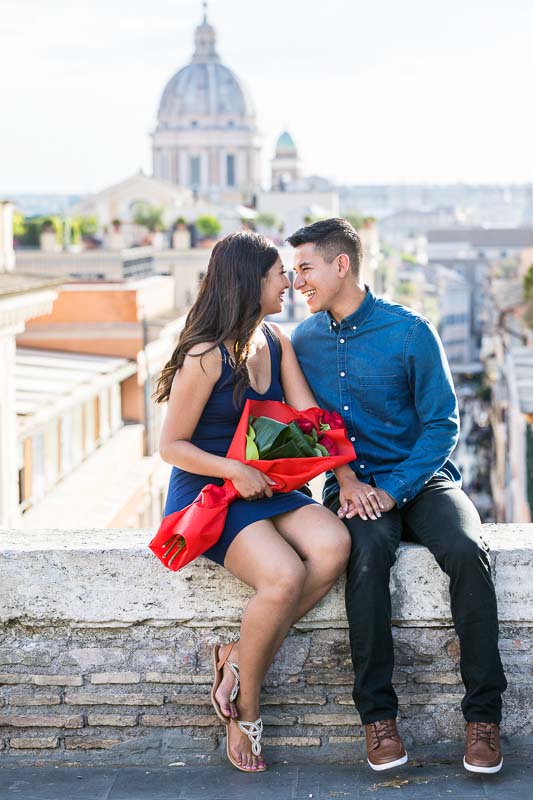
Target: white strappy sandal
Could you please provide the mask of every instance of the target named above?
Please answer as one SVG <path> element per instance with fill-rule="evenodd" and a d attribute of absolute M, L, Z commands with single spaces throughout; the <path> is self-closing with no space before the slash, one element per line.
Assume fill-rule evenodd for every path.
<path fill-rule="evenodd" d="M 263 731 L 263 724 L 260 716 L 255 722 L 240 721 L 236 721 L 240 731 L 247 736 L 252 746 L 252 754 L 258 758 L 261 754 L 261 739 Z M 229 728 L 226 738 L 226 750 L 228 759 L 232 765 L 241 771 L 249 773 L 252 772 L 263 772 L 267 769 L 266 765 L 252 769 L 240 766 L 233 758 L 230 752 L 229 743 Z"/>
<path fill-rule="evenodd" d="M 238 664 L 228 659 L 235 644 L 234 642 L 227 645 L 214 645 L 213 652 L 214 680 L 211 691 L 211 701 L 217 715 L 224 724 L 228 725 L 231 718 L 223 714 L 220 705 L 216 699 L 215 694 L 219 687 L 223 679 L 223 668 L 226 663 L 234 676 L 234 684 L 229 699 L 230 702 L 234 702 L 238 695 L 240 687 L 240 677 Z M 227 651 L 223 657 L 220 657 L 220 649 L 225 646 L 227 647 Z"/>

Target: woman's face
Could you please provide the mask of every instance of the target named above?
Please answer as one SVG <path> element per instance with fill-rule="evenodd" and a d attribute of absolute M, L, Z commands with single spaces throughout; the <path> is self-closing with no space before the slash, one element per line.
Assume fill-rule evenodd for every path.
<path fill-rule="evenodd" d="M 290 282 L 287 277 L 285 269 L 279 256 L 276 261 L 264 277 L 262 282 L 261 301 L 261 312 L 263 316 L 279 313 L 283 307 L 284 294 L 290 286 Z"/>

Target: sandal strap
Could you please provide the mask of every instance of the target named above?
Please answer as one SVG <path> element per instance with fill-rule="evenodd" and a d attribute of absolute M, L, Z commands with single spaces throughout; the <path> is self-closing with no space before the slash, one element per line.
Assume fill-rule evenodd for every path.
<path fill-rule="evenodd" d="M 239 666 L 234 662 L 226 661 L 226 663 L 230 669 L 233 674 L 235 679 L 233 687 L 229 698 L 230 702 L 234 702 L 238 695 L 240 687 L 240 677 Z"/>
<path fill-rule="evenodd" d="M 238 721 L 238 727 L 243 733 L 247 735 L 252 745 L 252 752 L 255 756 L 259 756 L 261 753 L 261 738 L 263 730 L 263 725 L 261 717 L 254 722 Z"/>
<path fill-rule="evenodd" d="M 228 659 L 234 646 L 235 646 L 236 642 L 233 642 L 228 644 L 227 649 L 225 654 L 217 663 L 217 670 L 221 669 Z"/>

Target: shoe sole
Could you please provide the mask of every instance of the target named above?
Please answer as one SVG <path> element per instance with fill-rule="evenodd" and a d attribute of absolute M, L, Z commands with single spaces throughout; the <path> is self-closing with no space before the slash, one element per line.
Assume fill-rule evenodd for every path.
<path fill-rule="evenodd" d="M 367 760 L 370 767 L 375 771 L 382 771 L 390 769 L 404 764 L 408 761 L 408 757 L 407 752 L 403 757 L 394 761 L 388 762 L 384 764 L 379 765 L 373 764 L 368 758 Z"/>
<path fill-rule="evenodd" d="M 498 772 L 501 770 L 503 763 L 503 757 L 499 764 L 493 767 L 485 767 L 475 766 L 468 763 L 464 757 L 463 761 L 463 765 L 466 770 L 470 772 L 477 773 L 493 774 Z"/>
<path fill-rule="evenodd" d="M 229 747 L 229 736 L 227 733 L 226 738 L 226 754 L 229 761 L 237 770 L 250 774 L 256 774 L 263 773 L 267 771 L 266 765 L 262 768 L 250 769 L 244 768 L 235 762 L 231 755 Z M 229 725 L 228 730 L 229 732 Z"/>
<path fill-rule="evenodd" d="M 219 704 L 215 697 L 215 693 L 222 682 L 222 671 L 217 670 L 218 656 L 220 648 L 219 644 L 213 647 L 212 653 L 214 672 L 214 679 L 211 690 L 210 696 L 212 705 L 218 718 L 224 725 L 228 726 L 231 718 L 225 716 L 222 712 Z"/>

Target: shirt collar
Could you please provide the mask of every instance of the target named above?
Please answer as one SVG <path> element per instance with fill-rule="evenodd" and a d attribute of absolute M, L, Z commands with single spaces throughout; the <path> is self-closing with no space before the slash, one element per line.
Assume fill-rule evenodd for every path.
<path fill-rule="evenodd" d="M 359 328 L 371 313 L 376 302 L 376 297 L 371 290 L 368 285 L 365 284 L 366 295 L 358 309 L 338 323 L 330 313 L 326 311 L 328 319 L 330 332 L 337 332 L 343 326 L 348 326 L 354 329 Z"/>

